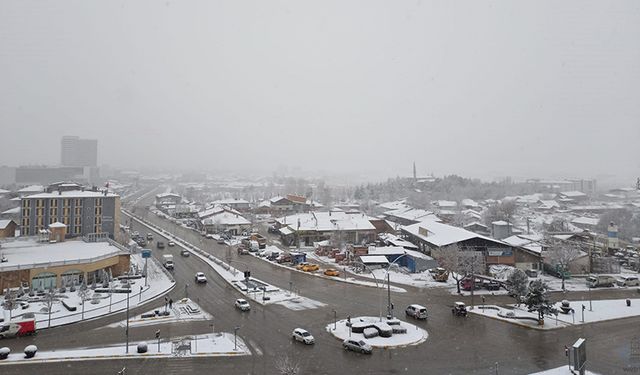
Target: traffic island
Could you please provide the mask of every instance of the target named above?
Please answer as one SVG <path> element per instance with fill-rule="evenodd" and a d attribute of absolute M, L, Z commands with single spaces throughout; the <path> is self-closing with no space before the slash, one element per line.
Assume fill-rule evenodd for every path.
<path fill-rule="evenodd" d="M 342 341 L 350 338 L 364 341 L 375 348 L 384 348 L 388 349 L 405 347 L 419 344 L 425 341 L 428 337 L 427 331 L 413 324 L 400 320 L 396 318 L 390 319 L 375 317 L 363 316 L 350 319 L 350 325 L 348 320 L 342 320 L 331 323 L 326 326 L 326 330 L 336 338 Z"/>
<path fill-rule="evenodd" d="M 226 333 L 222 333 L 185 336 L 172 339 L 168 341 L 161 338 L 157 341 L 153 339 L 147 341 L 133 342 L 129 343 L 128 353 L 125 343 L 104 347 L 79 348 L 47 351 L 33 350 L 33 357 L 27 357 L 22 353 L 9 354 L 7 359 L 0 361 L 0 365 L 8 365 L 38 363 L 121 359 L 207 357 L 236 356 L 251 355 L 251 352 L 241 338 L 236 336 L 232 333 Z"/>

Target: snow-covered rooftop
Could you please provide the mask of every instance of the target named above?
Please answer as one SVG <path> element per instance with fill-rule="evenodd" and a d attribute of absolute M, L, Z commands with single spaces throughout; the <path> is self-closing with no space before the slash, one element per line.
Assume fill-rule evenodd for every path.
<path fill-rule="evenodd" d="M 316 212 L 296 214 L 276 219 L 280 225 L 286 225 L 295 230 L 298 230 L 298 224 L 300 231 L 323 231 L 346 230 L 376 230 L 371 222 L 369 217 L 360 213 L 332 212 Z"/>
<path fill-rule="evenodd" d="M 13 268 L 20 266 L 24 268 L 29 267 L 49 265 L 54 266 L 58 263 L 64 262 L 66 264 L 94 262 L 100 258 L 105 258 L 119 254 L 124 252 L 117 247 L 112 245 L 108 242 L 85 242 L 81 240 L 73 240 L 50 244 L 51 243 L 40 243 L 31 238 L 26 240 L 22 239 L 12 241 L 2 242 L 2 247 L 0 250 L 7 261 L 0 264 L 0 271 Z"/>
<path fill-rule="evenodd" d="M 362 263 L 367 264 L 388 264 L 389 262 L 385 256 L 383 255 L 361 255 L 360 258 Z"/>
<path fill-rule="evenodd" d="M 216 213 L 208 217 L 202 221 L 204 225 L 250 225 L 251 222 L 239 214 L 230 212 L 225 210 L 221 212 Z"/>
<path fill-rule="evenodd" d="M 408 250 L 402 247 L 397 246 L 381 247 L 375 247 L 371 246 L 373 247 L 369 247 L 368 254 L 371 255 L 397 255 L 406 254 L 414 258 L 419 259 L 432 260 L 432 258 L 427 255 L 417 251 L 412 250 Z"/>
<path fill-rule="evenodd" d="M 249 202 L 243 199 L 227 198 L 226 199 L 222 199 L 211 202 L 212 204 L 217 205 L 225 205 L 244 204 L 249 204 Z"/>
<path fill-rule="evenodd" d="M 583 197 L 587 195 L 587 194 L 584 193 L 579 191 L 567 191 L 565 192 L 561 192 L 560 194 L 567 197 Z"/>
<path fill-rule="evenodd" d="M 95 191 L 87 190 L 83 191 L 79 190 L 74 190 L 70 191 L 57 191 L 49 193 L 42 193 L 29 195 L 24 198 L 34 198 L 38 199 L 45 198 L 90 198 L 117 197 L 119 196 L 116 194 L 107 192 L 106 194 L 102 191 Z"/>
<path fill-rule="evenodd" d="M 0 220 L 0 229 L 6 229 L 9 224 L 9 223 L 13 222 L 16 223 L 12 220 Z"/>
<path fill-rule="evenodd" d="M 8 215 L 13 214 L 17 214 L 21 212 L 21 208 L 20 207 L 16 207 L 14 208 L 13 208 L 6 210 L 1 213 L 1 214 L 5 215 L 4 214 Z"/>
<path fill-rule="evenodd" d="M 599 222 L 599 218 L 582 217 L 578 217 L 571 220 L 572 225 L 573 224 L 580 225 L 597 226 Z"/>
<path fill-rule="evenodd" d="M 489 237 L 483 236 L 464 229 L 432 221 L 426 221 L 402 227 L 402 230 L 438 247 L 450 245 L 459 242 L 468 240 L 474 238 L 478 238 L 502 244 L 504 243 Z"/>
<path fill-rule="evenodd" d="M 19 193 L 34 193 L 41 192 L 45 190 L 44 186 L 40 185 L 31 185 L 18 190 Z"/>
<path fill-rule="evenodd" d="M 378 206 L 383 209 L 388 210 L 394 210 L 404 208 L 412 208 L 406 204 L 406 200 L 402 199 L 404 200 L 399 200 L 395 201 L 387 202 L 380 203 Z"/>

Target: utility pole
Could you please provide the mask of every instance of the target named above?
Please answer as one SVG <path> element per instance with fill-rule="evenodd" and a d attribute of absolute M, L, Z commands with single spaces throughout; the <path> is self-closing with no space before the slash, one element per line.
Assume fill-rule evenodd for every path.
<path fill-rule="evenodd" d="M 393 317 L 392 314 L 391 298 L 390 289 L 390 276 L 388 271 L 387 270 L 387 274 L 388 298 L 388 316 L 387 316 L 389 319 Z"/>

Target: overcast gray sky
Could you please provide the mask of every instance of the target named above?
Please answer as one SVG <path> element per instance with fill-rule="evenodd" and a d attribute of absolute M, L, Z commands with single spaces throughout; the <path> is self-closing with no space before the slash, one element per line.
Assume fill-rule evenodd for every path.
<path fill-rule="evenodd" d="M 415 159 L 420 174 L 460 174 L 477 177 L 514 176 L 594 177 L 605 174 L 631 178 L 640 174 L 640 1 L 627 1 L 263 1 L 0 1 L 0 165 L 59 163 L 59 137 L 66 134 L 99 139 L 99 162 L 121 167 L 159 165 L 214 169 L 262 169 L 267 173 L 284 164 L 310 170 L 367 173 L 377 176 L 409 175 Z"/>

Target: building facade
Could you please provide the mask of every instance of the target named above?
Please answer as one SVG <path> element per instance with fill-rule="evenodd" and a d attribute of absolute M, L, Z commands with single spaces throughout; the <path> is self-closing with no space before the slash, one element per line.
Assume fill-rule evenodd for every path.
<path fill-rule="evenodd" d="M 50 224 L 60 222 L 67 226 L 67 237 L 76 237 L 96 233 L 106 233 L 113 239 L 118 232 L 120 208 L 120 199 L 118 195 L 93 189 L 94 190 L 56 191 L 23 197 L 21 203 L 21 217 L 20 222 L 21 236 L 30 236 L 37 235 L 40 231 L 48 229 Z"/>
<path fill-rule="evenodd" d="M 93 139 L 82 139 L 76 136 L 63 136 L 61 140 L 61 164 L 64 166 L 87 167 L 97 167 L 97 140 Z"/>

